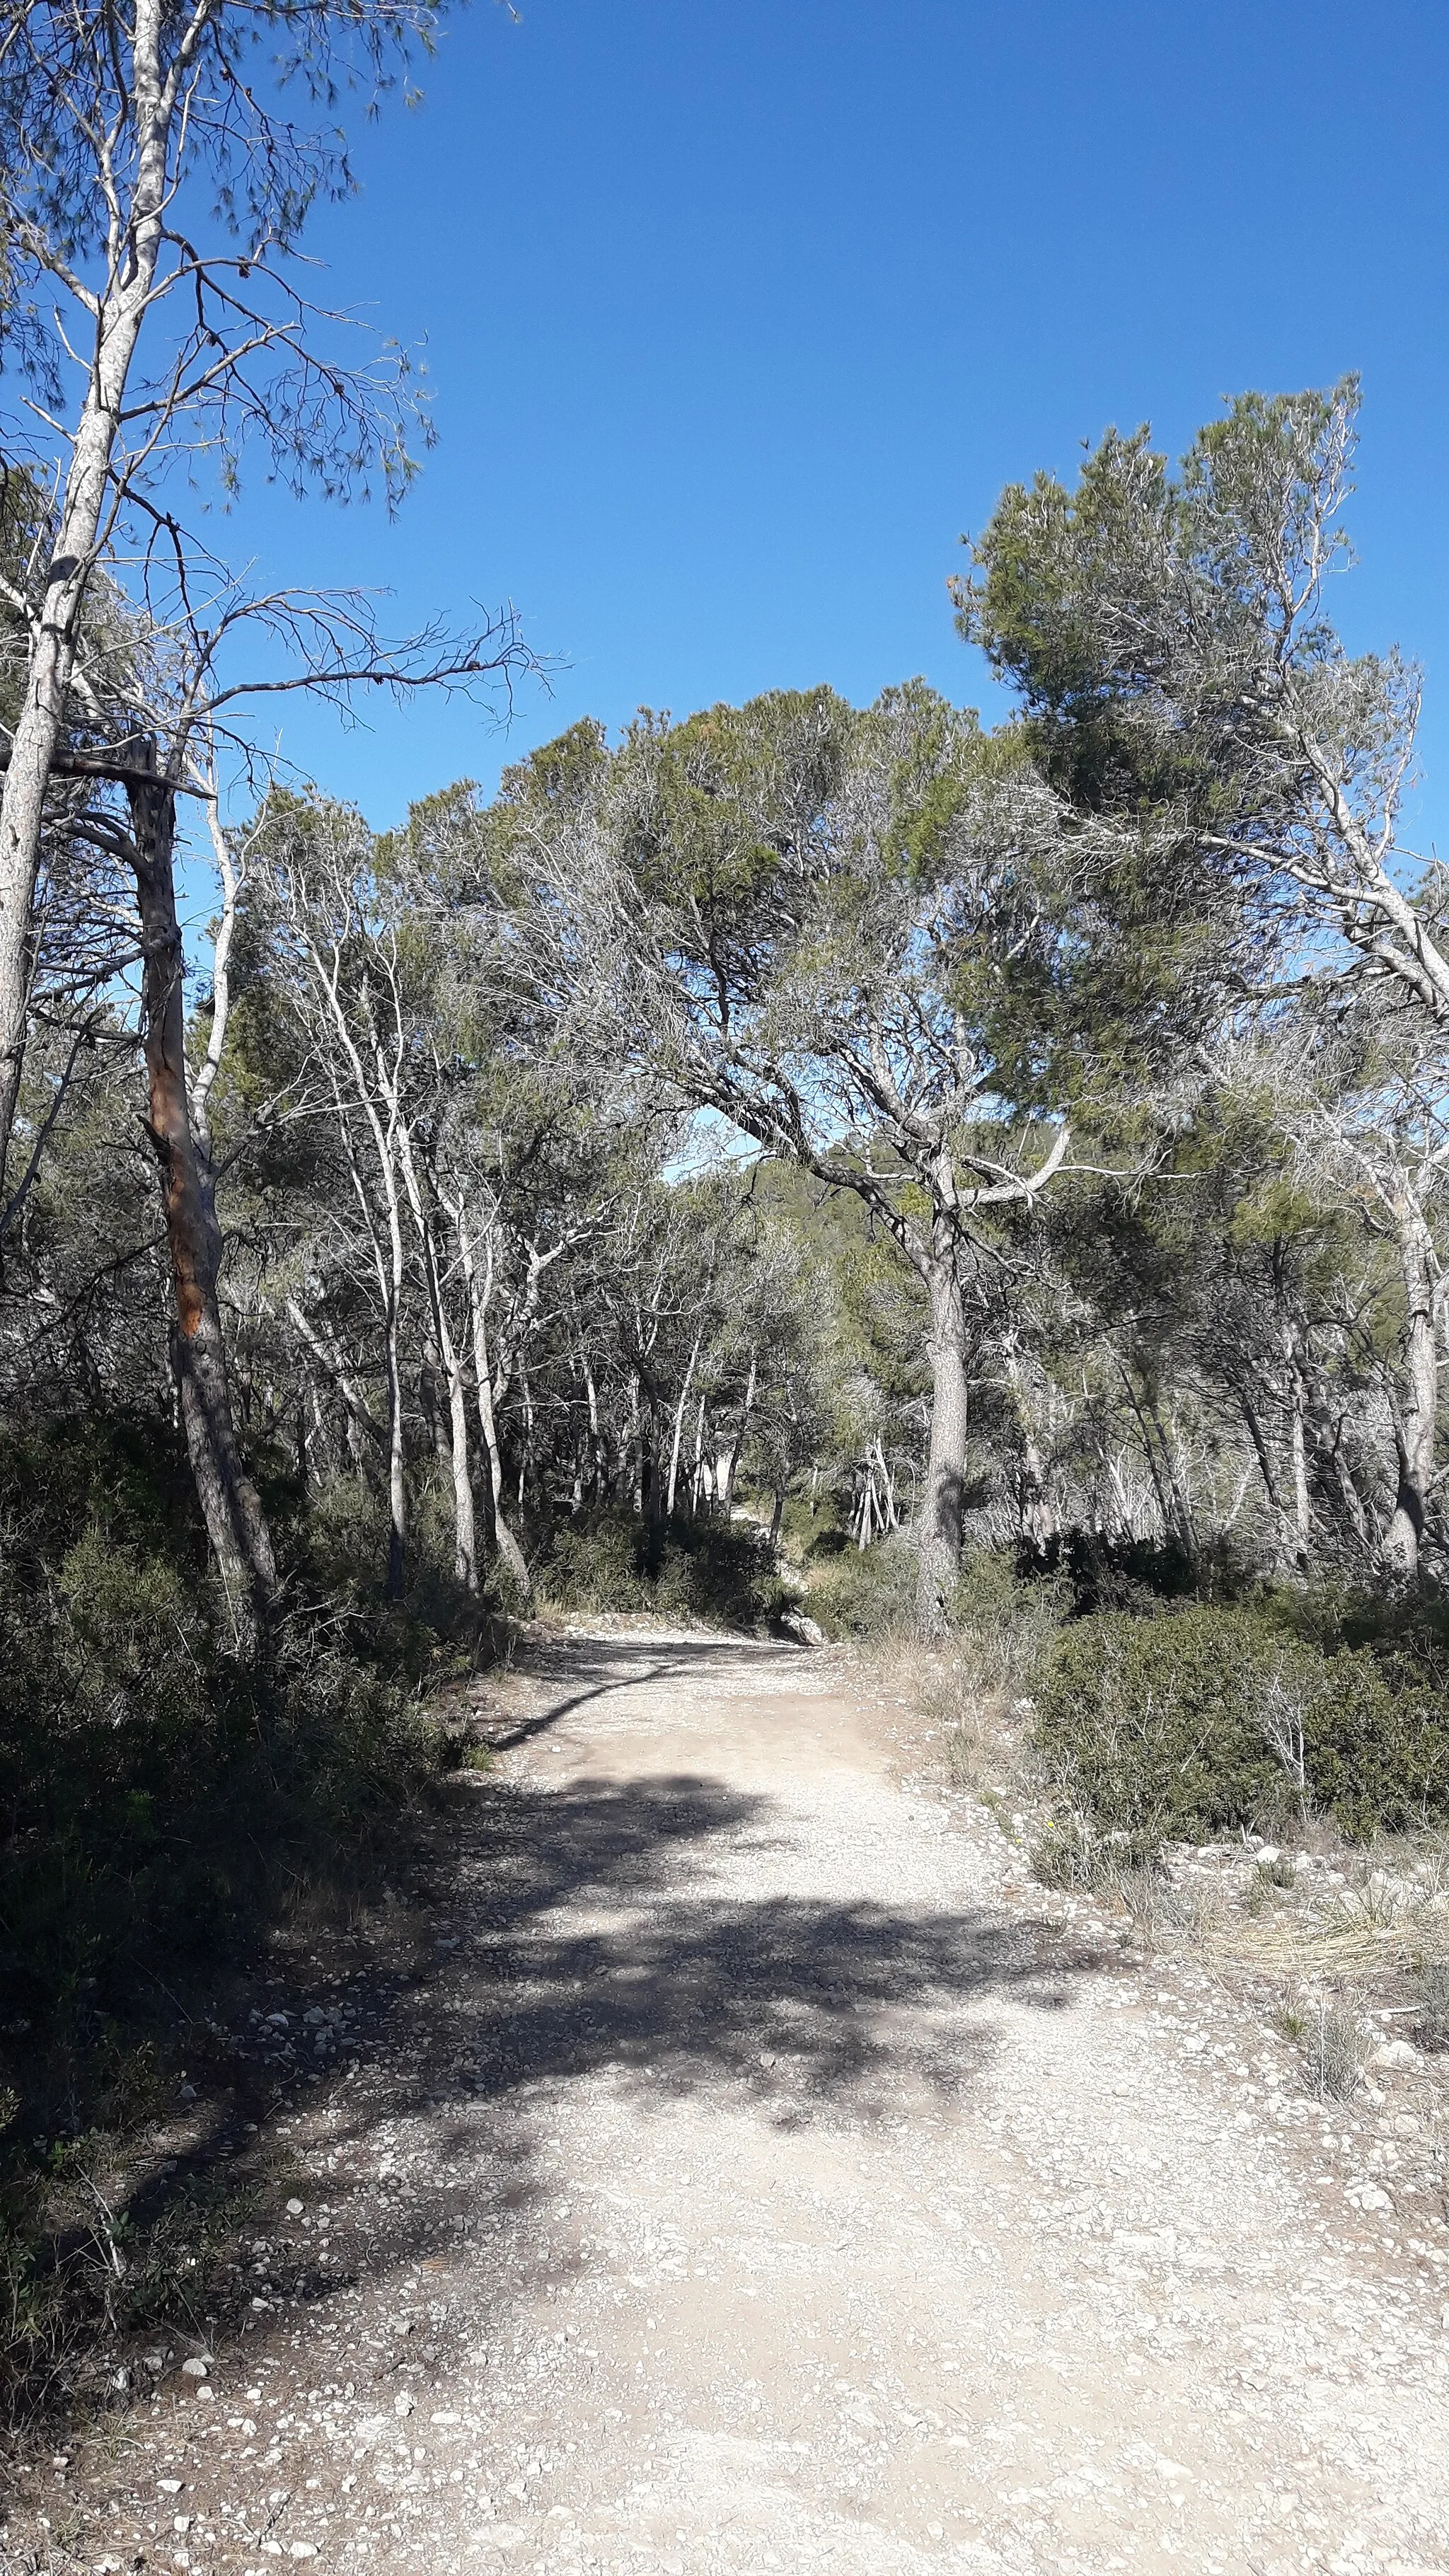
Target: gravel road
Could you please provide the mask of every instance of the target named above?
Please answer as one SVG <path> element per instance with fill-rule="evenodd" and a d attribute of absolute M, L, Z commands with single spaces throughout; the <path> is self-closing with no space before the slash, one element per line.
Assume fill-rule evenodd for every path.
<path fill-rule="evenodd" d="M 494 1718 L 499 1768 L 460 1790 L 460 1875 L 442 1911 L 437 1967 L 397 2004 L 373 2056 L 314 2087 L 290 2131 L 297 2191 L 253 2243 L 259 2302 L 250 2332 L 167 2370 L 106 2457 L 85 2463 L 86 2527 L 113 2539 L 68 2564 L 266 2571 L 283 2558 L 379 2570 L 831 2571 L 886 2576 L 944 2565 L 978 2570 L 1449 2571 L 1449 2389 L 1442 2224 L 1349 2203 L 1350 2121 L 1290 2096 L 1282 2049 L 1191 1968 L 1145 1964 L 1085 1912 L 1068 1921 L 979 1809 L 934 1787 L 901 1711 L 866 1694 L 828 1652 L 661 1634 L 572 1634 L 541 1648 Z"/>

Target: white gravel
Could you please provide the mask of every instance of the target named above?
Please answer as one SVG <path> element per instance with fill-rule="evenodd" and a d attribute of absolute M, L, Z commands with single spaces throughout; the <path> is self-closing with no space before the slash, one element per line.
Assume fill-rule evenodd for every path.
<path fill-rule="evenodd" d="M 303 2556 L 330 2570 L 827 2570 L 870 2576 L 944 2565 L 983 2570 L 1423 2571 L 1449 2569 L 1443 2211 L 1368 2177 L 1369 2134 L 1297 2089 L 1286 2050 L 1193 1972 L 1134 1961 L 1083 1913 L 1070 1925 L 980 1811 L 902 1777 L 896 1711 L 861 1701 L 828 1653 L 698 1638 L 578 1634 L 548 1650 L 514 1688 L 500 1776 L 468 1786 L 439 1970 L 396 2011 L 388 2047 L 354 2079 L 320 2089 L 293 2129 L 305 2209 L 275 2222 L 309 2244 L 309 2286 L 289 2293 L 272 2239 L 252 2331 L 130 2416 L 128 2464 L 110 2486 L 111 2564 L 261 2571 Z"/>

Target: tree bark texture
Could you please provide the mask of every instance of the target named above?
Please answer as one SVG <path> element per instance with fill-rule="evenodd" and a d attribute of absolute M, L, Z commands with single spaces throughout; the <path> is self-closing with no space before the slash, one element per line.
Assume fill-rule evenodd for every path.
<path fill-rule="evenodd" d="M 486 1313 L 492 1277 L 491 1258 L 487 1283 L 479 1279 L 473 1248 L 464 1228 L 460 1226 L 460 1244 L 472 1323 L 475 1382 L 480 1425 L 487 1462 L 495 1544 L 500 1560 L 526 1600 L 533 1590 L 524 1553 L 509 1524 L 503 1506 L 503 1468 L 496 1421 L 495 1395 L 488 1341 Z"/>
<path fill-rule="evenodd" d="M 187 1082 L 182 944 L 174 888 L 174 793 L 161 777 L 129 786 L 141 937 L 144 1050 L 148 1081 L 148 1126 L 162 1178 L 175 1304 L 176 1379 L 188 1457 L 209 1541 L 226 1590 L 240 1640 L 253 1644 L 276 1602 L 279 1587 L 274 1553 L 260 1498 L 243 1459 L 235 1429 L 219 1303 L 222 1248 L 210 1161 L 192 1126 Z M 136 767 L 149 766 L 154 756 L 145 745 Z"/>
<path fill-rule="evenodd" d="M 57 515 L 22 700 L 0 793 L 0 1198 L 21 1079 L 32 964 L 32 919 L 47 790 L 66 719 L 87 589 L 92 576 L 126 386 L 154 280 L 167 192 L 166 152 L 174 95 L 163 90 L 154 62 L 160 14 L 148 8 L 144 33 L 138 20 L 133 57 L 139 92 L 143 71 L 149 71 L 143 113 L 150 124 L 138 151 L 138 178 L 126 233 L 125 265 L 102 293 L 84 398 Z"/>
<path fill-rule="evenodd" d="M 1386 1570 L 1393 1581 L 1410 1582 L 1418 1575 L 1430 1485 L 1432 1480 L 1437 1422 L 1437 1316 L 1432 1242 L 1427 1224 L 1417 1208 L 1407 1208 L 1400 1217 L 1398 1246 L 1406 1300 L 1403 1394 L 1395 1408 L 1394 1424 L 1397 1471 L 1395 1505 L 1383 1549 Z"/>
<path fill-rule="evenodd" d="M 932 1262 L 927 1278 L 931 1320 L 929 1348 L 933 1385 L 930 1441 L 919 1535 L 917 1625 L 925 1637 L 945 1634 L 950 1596 L 960 1565 L 968 1426 L 968 1385 L 965 1313 L 953 1247 Z"/>

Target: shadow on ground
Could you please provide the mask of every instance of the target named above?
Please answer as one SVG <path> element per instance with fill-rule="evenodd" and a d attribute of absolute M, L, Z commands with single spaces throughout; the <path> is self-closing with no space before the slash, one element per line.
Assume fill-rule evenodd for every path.
<path fill-rule="evenodd" d="M 501 2311 L 526 2298 L 553 2184 L 537 2152 L 571 2086 L 604 2074 L 654 2099 L 696 2092 L 757 2106 L 782 2129 L 821 2122 L 859 2128 L 901 2112 L 906 2098 L 969 2099 L 998 2047 L 992 2004 L 1008 2000 L 1057 2013 L 1083 1974 L 1104 1972 L 1100 1955 L 1071 1956 L 1050 1924 L 987 1912 L 710 1889 L 720 1864 L 744 1846 L 787 1841 L 795 1820 L 772 1799 L 702 1775 L 544 1789 L 487 1779 L 465 1789 L 432 1864 L 444 1916 L 462 1944 L 435 1968 L 394 1987 L 364 2053 L 364 2082 L 330 2078 L 291 2089 L 272 2119 L 308 2110 L 313 2174 L 291 2167 L 268 2222 L 268 2257 L 247 2267 L 274 2310 L 237 2320 L 253 2357 L 312 2306 L 335 2317 L 337 2293 L 359 2284 L 384 2301 L 404 2273 L 437 2263 L 486 2209 L 500 2261 L 487 2300 Z M 739 1674 L 740 1642 L 583 1639 L 533 1665 L 547 1704 L 493 1738 L 523 1742 L 612 1690 L 719 1666 L 722 1684 Z M 285 2190 L 333 2209 L 331 2266 L 316 2262 L 316 2239 L 283 2209 Z M 419 2168 L 410 2197 L 379 2179 L 382 2134 L 405 2134 Z M 316 2317 L 322 2341 L 340 2329 Z"/>
<path fill-rule="evenodd" d="M 472 2037 L 466 2057 L 429 2072 L 434 2094 L 501 2099 L 541 2083 L 566 2084 L 603 2069 L 680 2090 L 725 2087 L 775 2105 L 789 2121 L 833 2107 L 870 2117 L 910 2080 L 952 2093 L 980 2066 L 990 2038 L 971 2008 L 1008 1991 L 1051 2011 L 1065 2003 L 1074 1969 L 1057 1961 L 1045 1968 L 1033 1927 L 1008 1926 L 983 1911 L 924 1911 L 859 1900 L 833 1903 L 778 1894 L 750 1901 L 680 1884 L 711 1848 L 771 1835 L 780 1818 L 773 1802 L 701 1777 L 682 1776 L 623 1787 L 496 1793 L 481 1823 L 484 1916 L 470 1964 Z M 557 1925 L 560 1910 L 592 1914 L 594 1923 Z"/>

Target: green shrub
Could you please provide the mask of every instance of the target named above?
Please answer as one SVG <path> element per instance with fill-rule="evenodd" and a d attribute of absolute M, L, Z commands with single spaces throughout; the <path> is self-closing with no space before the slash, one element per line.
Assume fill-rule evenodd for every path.
<path fill-rule="evenodd" d="M 1371 1648 L 1344 1649 L 1327 1659 L 1325 1679 L 1305 1713 L 1306 1773 L 1315 1802 L 1332 1811 L 1345 1833 L 1366 1840 L 1376 1832 L 1402 1830 L 1449 1812 L 1449 1726 L 1444 1698 L 1401 1669 L 1399 1687 Z"/>
<path fill-rule="evenodd" d="M 1039 1694 L 1034 1736 L 1051 1776 L 1073 1806 L 1103 1831 L 1162 1840 L 1192 1839 L 1250 1823 L 1283 1803 L 1285 1776 L 1252 1716 L 1262 1647 L 1260 1633 L 1239 1615 L 1196 1607 L 1169 1617 L 1144 1619 L 1118 1610 L 1077 1622 L 1062 1633 L 1051 1655 Z"/>
<path fill-rule="evenodd" d="M 795 1588 L 780 1575 L 767 1534 L 754 1521 L 677 1520 L 660 1532 L 641 1519 L 602 1513 L 589 1522 L 563 1527 L 554 1535 L 539 1580 L 549 1597 L 564 1606 L 604 1612 L 638 1612 L 753 1631 L 777 1623 L 797 1600 Z"/>
<path fill-rule="evenodd" d="M 1035 1737 L 1050 1776 L 1067 1804 L 1102 1832 L 1149 1840 L 1195 1839 L 1283 1818 L 1296 1806 L 1331 1810 L 1343 1830 L 1360 1838 L 1449 1810 L 1449 1751 L 1442 1698 L 1421 1682 L 1413 1687 L 1407 1665 L 1388 1673 L 1372 1648 L 1341 1646 L 1331 1653 L 1295 1634 L 1276 1604 L 1253 1610 L 1200 1605 L 1147 1618 L 1111 1611 L 1069 1625 L 1051 1651 L 1036 1710 Z"/>
<path fill-rule="evenodd" d="M 568 1607 L 609 1612 L 642 1611 L 650 1605 L 650 1592 L 644 1569 L 647 1535 L 644 1522 L 615 1515 L 601 1515 L 586 1523 L 562 1528 L 555 1537 L 541 1577 L 550 1596 Z"/>
<path fill-rule="evenodd" d="M 1014 1554 L 991 1550 L 964 1560 L 948 1605 L 953 1650 L 969 1683 L 980 1694 L 1019 1693 L 1034 1690 L 1048 1648 L 1072 1607 L 1072 1585 L 1064 1575 L 1020 1574 Z"/>
<path fill-rule="evenodd" d="M 813 1578 L 805 1605 L 827 1638 L 864 1641 L 908 1634 L 914 1628 L 917 1563 L 915 1551 L 896 1538 L 862 1550 L 853 1548 L 830 1560 L 827 1569 Z"/>

